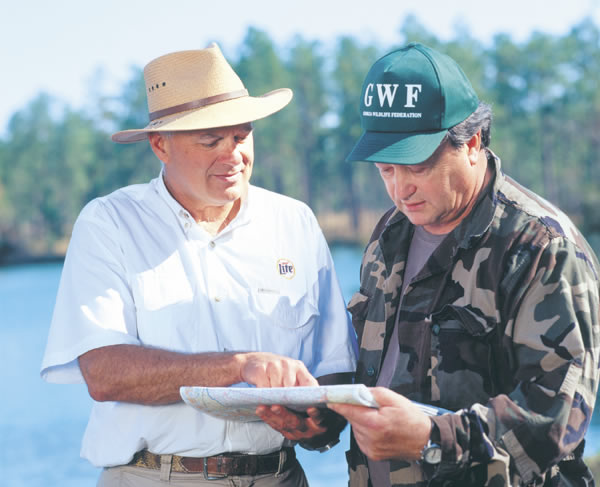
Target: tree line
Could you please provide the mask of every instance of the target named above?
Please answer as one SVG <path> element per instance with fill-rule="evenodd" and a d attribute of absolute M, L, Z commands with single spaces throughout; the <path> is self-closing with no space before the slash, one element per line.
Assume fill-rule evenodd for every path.
<path fill-rule="evenodd" d="M 329 45 L 297 36 L 284 46 L 277 46 L 266 32 L 250 27 L 234 57 L 225 54 L 253 96 L 281 87 L 291 87 L 295 94 L 292 103 L 279 113 L 255 123 L 255 165 L 252 183 L 301 199 L 313 208 L 329 238 L 364 242 L 374 218 L 391 204 L 372 164 L 346 163 L 344 159 L 361 133 L 358 104 L 362 84 L 369 67 L 380 56 L 410 41 L 420 41 L 453 57 L 462 66 L 481 99 L 491 104 L 494 112 L 491 148 L 501 157 L 505 172 L 559 206 L 569 214 L 595 247 L 600 249 L 600 204 L 598 155 L 600 147 L 600 29 L 590 20 L 583 21 L 561 36 L 535 32 L 525 41 L 515 42 L 508 34 L 497 34 L 487 47 L 464 30 L 458 30 L 453 40 L 443 41 L 424 28 L 415 17 L 408 17 L 398 29 L 398 43 L 384 46 L 357 41 L 354 37 L 341 37 Z M 110 134 L 117 130 L 144 127 L 148 121 L 142 67 L 135 67 L 117 97 L 96 93 L 88 109 L 73 109 L 42 93 L 11 117 L 5 134 L 0 140 L 0 263 L 16 257 L 61 254 L 66 247 L 75 218 L 87 201 L 125 185 L 146 182 L 157 175 L 161 166 L 146 143 L 121 145 L 110 142 Z"/>

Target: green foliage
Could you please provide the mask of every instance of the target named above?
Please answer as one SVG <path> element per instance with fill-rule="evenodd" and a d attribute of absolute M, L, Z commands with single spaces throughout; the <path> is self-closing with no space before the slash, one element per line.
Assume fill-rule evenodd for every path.
<path fill-rule="evenodd" d="M 492 134 L 492 148 L 502 158 L 505 171 L 526 186 L 548 198 L 572 216 L 592 242 L 600 242 L 599 184 L 600 180 L 600 91 L 597 86 L 600 69 L 600 29 L 590 20 L 583 21 L 562 37 L 537 32 L 524 42 L 516 43 L 507 35 L 498 33 L 488 47 L 473 38 L 464 26 L 457 25 L 455 38 L 444 43 L 412 17 L 408 17 L 398 29 L 398 42 L 389 46 L 362 45 L 353 37 L 342 37 L 329 47 L 297 35 L 287 46 L 278 46 L 261 30 L 249 27 L 236 59 L 229 59 L 253 96 L 259 96 L 277 88 L 290 87 L 294 92 L 292 103 L 281 112 L 255 123 L 255 184 L 304 200 L 318 213 L 345 213 L 349 218 L 350 234 L 357 231 L 363 211 L 379 212 L 391 204 L 372 164 L 346 163 L 345 158 L 361 134 L 358 101 L 366 72 L 379 56 L 408 42 L 421 41 L 457 59 L 482 99 L 492 104 L 495 117 Z M 120 129 L 143 127 L 147 122 L 147 105 L 142 70 L 137 66 L 118 97 L 111 99 L 97 95 L 94 114 L 67 109 L 43 93 L 14 115 L 0 144 L 0 261 L 9 248 L 30 254 L 57 253 L 68 238 L 77 213 L 91 199 L 125 185 L 146 182 L 157 175 L 160 165 L 147 143 L 123 145 L 111 143 L 109 134 Z"/>
<path fill-rule="evenodd" d="M 253 179 L 256 184 L 269 188 L 275 191 L 296 196 L 296 185 L 290 185 L 290 178 L 287 172 L 295 173 L 297 163 L 296 156 L 293 152 L 293 138 L 296 131 L 294 127 L 297 122 L 289 110 L 285 109 L 269 117 L 255 122 L 255 158 L 257 162 L 254 169 Z M 259 96 L 277 88 L 290 86 L 291 76 L 277 52 L 275 46 L 267 34 L 254 28 L 250 28 L 244 40 L 241 57 L 234 68 L 246 86 L 252 96 Z"/>
<path fill-rule="evenodd" d="M 332 74 L 333 82 L 332 96 L 337 116 L 337 124 L 330 130 L 331 144 L 330 165 L 330 175 L 339 187 L 335 194 L 339 196 L 330 199 L 329 203 L 335 210 L 339 211 L 345 208 L 350 212 L 352 225 L 356 230 L 359 226 L 359 217 L 364 194 L 374 195 L 373 187 L 379 189 L 387 206 L 387 200 L 375 169 L 371 164 L 349 164 L 344 159 L 362 134 L 359 117 L 358 102 L 365 76 L 371 66 L 377 59 L 376 49 L 372 46 L 362 47 L 352 38 L 344 37 L 339 40 L 335 54 L 335 66 Z"/>

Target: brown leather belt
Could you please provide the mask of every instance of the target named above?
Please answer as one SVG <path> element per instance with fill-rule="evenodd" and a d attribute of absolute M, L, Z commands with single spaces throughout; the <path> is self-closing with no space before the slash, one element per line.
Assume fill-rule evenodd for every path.
<path fill-rule="evenodd" d="M 294 448 L 290 447 L 273 453 L 262 455 L 231 453 L 208 457 L 187 457 L 172 455 L 171 466 L 171 472 L 204 473 L 206 478 L 221 478 L 229 476 L 252 475 L 257 475 L 281 472 L 290 466 L 296 457 Z M 141 450 L 135 454 L 132 461 L 127 465 L 161 470 L 161 455 L 152 453 L 147 450 Z"/>

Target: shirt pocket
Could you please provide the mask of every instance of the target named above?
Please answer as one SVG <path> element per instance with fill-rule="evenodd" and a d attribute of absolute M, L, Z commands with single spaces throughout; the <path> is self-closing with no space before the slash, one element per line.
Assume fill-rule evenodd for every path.
<path fill-rule="evenodd" d="M 433 387 L 438 387 L 440 404 L 447 408 L 455 410 L 477 403 L 485 403 L 489 398 L 497 393 L 497 374 L 503 368 L 497 363 L 498 349 L 498 327 L 496 322 L 488 317 L 477 314 L 473 309 L 451 305 L 445 305 L 440 312 L 431 315 L 431 332 L 432 374 L 435 380 Z"/>
<path fill-rule="evenodd" d="M 277 289 L 268 289 L 259 287 L 252 290 L 251 297 L 258 322 L 268 324 L 277 328 L 288 329 L 297 329 L 313 325 L 317 320 L 320 315 L 319 310 L 317 305 L 309 294 L 304 294 L 300 297 L 284 294 L 284 291 Z"/>

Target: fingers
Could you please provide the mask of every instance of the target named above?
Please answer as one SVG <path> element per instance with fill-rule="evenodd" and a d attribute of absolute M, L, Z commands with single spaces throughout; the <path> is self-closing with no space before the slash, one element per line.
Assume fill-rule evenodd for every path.
<path fill-rule="evenodd" d="M 265 371 L 266 379 L 270 387 L 291 387 L 308 383 L 312 377 L 302 362 L 295 360 L 288 359 L 284 357 L 277 357 L 275 360 L 267 362 Z"/>
<path fill-rule="evenodd" d="M 391 390 L 387 388 L 381 387 L 375 387 L 370 389 L 371 394 L 372 392 L 373 397 L 377 403 L 380 407 L 388 406 L 405 407 L 410 407 L 411 403 L 408 399 L 401 395 L 396 393 Z"/>
<path fill-rule="evenodd" d="M 242 380 L 258 387 L 282 387 L 305 386 L 317 386 L 318 382 L 310 373 L 301 361 L 292 359 L 286 357 L 268 353 L 255 352 L 253 353 L 244 354 L 240 371 L 240 375 Z"/>
<path fill-rule="evenodd" d="M 278 405 L 272 406 L 259 406 L 256 410 L 256 414 L 266 423 L 285 437 L 291 440 L 301 440 L 314 437 L 327 431 L 325 427 L 321 425 L 323 418 L 317 411 L 313 411 L 307 416 L 300 414 Z"/>
<path fill-rule="evenodd" d="M 335 404 L 329 403 L 327 407 L 337 413 L 344 417 L 352 424 L 365 422 L 376 410 L 368 407 L 345 404 Z"/>
<path fill-rule="evenodd" d="M 301 366 L 296 375 L 296 380 L 297 382 L 293 385 L 302 386 L 319 386 L 318 382 L 306 368 L 304 364 L 300 362 Z"/>

